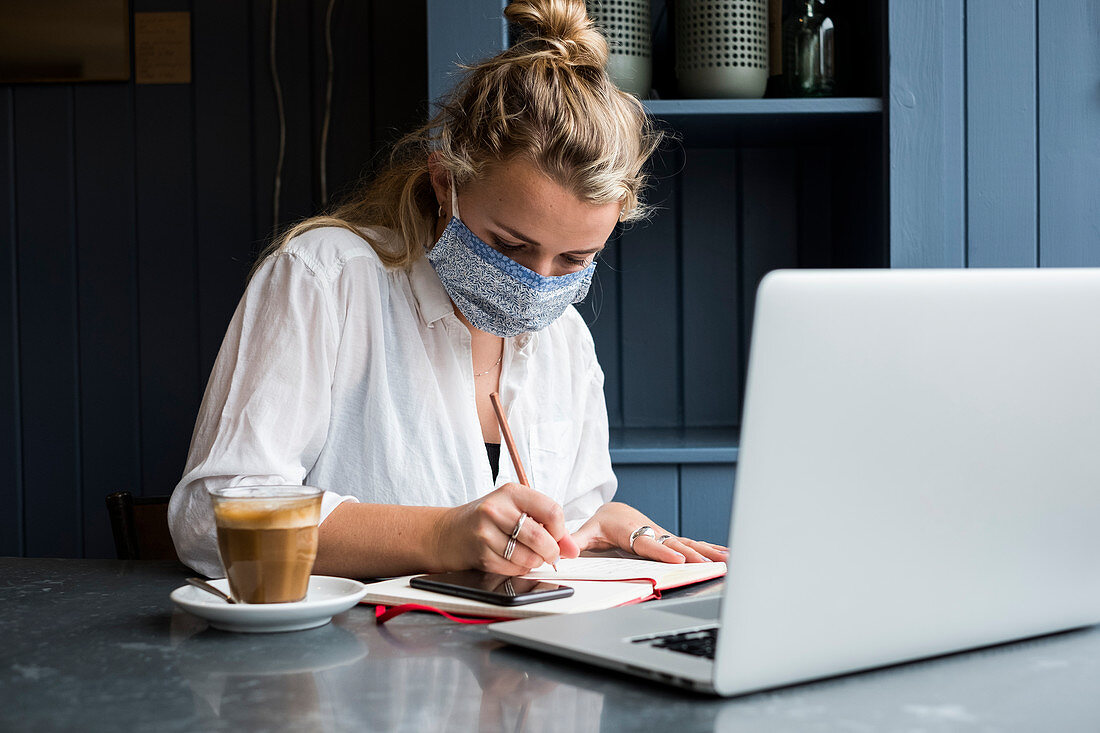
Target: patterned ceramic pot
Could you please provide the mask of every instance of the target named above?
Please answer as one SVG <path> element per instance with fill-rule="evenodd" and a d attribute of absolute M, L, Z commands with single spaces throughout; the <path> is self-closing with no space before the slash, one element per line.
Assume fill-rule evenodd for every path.
<path fill-rule="evenodd" d="M 768 79 L 768 37 L 767 28 L 768 0 L 676 0 L 676 71 L 681 95 L 688 97 L 719 98 L 758 98 L 763 96 Z"/>
<path fill-rule="evenodd" d="M 652 80 L 652 51 L 649 0 L 586 0 L 587 12 L 607 37 L 609 48 L 608 73 L 620 88 L 642 99 L 649 97 Z"/>

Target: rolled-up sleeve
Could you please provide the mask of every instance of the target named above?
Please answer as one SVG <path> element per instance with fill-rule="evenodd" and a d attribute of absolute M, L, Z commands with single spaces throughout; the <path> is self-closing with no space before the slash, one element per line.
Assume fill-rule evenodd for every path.
<path fill-rule="evenodd" d="M 222 574 L 208 489 L 232 486 L 268 484 L 302 484 L 325 444 L 331 411 L 331 390 L 339 339 L 338 319 L 331 302 L 329 284 L 299 256 L 285 252 L 268 258 L 251 280 L 227 330 L 200 407 L 182 480 L 174 489 L 169 508 L 169 524 L 177 552 L 182 562 L 210 577 Z M 341 502 L 355 499 L 325 488 L 322 506 L 322 521 Z"/>
<path fill-rule="evenodd" d="M 604 394 L 604 373 L 593 357 L 585 378 L 587 388 L 584 392 L 584 406 L 578 413 L 584 416 L 580 432 L 577 456 L 567 485 L 571 488 L 573 493 L 567 497 L 563 507 L 567 531 L 574 532 L 605 503 L 611 501 L 617 489 L 617 480 L 612 468 L 609 447 L 609 426 Z"/>

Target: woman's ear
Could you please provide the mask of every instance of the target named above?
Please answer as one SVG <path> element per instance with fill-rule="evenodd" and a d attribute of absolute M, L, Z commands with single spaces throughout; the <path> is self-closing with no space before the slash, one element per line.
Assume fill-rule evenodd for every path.
<path fill-rule="evenodd" d="M 438 151 L 432 151 L 428 157 L 428 168 L 432 187 L 438 204 L 448 219 L 451 215 L 450 206 L 450 195 L 451 177 L 449 172 L 443 167 Z"/>

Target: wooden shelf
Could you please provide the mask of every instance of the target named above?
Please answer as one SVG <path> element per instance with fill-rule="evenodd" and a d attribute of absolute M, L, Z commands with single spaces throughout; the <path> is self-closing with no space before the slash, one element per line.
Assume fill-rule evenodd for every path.
<path fill-rule="evenodd" d="M 880 114 L 883 109 L 882 98 L 844 98 L 825 97 L 817 98 L 739 99 L 693 99 L 647 100 L 642 103 L 651 115 L 662 118 L 692 116 L 718 116 L 726 118 L 767 116 L 808 115 L 857 115 Z"/>
<path fill-rule="evenodd" d="M 780 98 L 776 99 L 693 99 L 647 100 L 643 104 L 650 115 L 682 136 L 684 145 L 695 147 L 729 147 L 761 145 L 830 144 L 839 138 L 864 139 L 881 134 L 884 122 L 882 98 Z"/>
<path fill-rule="evenodd" d="M 730 427 L 713 428 L 619 428 L 610 430 L 610 451 L 613 464 L 669 464 L 692 463 L 736 463 L 738 455 L 739 429 Z"/>

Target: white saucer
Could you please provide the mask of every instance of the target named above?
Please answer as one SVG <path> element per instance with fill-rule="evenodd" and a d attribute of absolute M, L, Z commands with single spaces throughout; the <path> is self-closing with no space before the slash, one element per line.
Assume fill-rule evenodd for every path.
<path fill-rule="evenodd" d="M 334 615 L 352 608 L 366 595 L 367 588 L 363 583 L 345 578 L 315 575 L 310 577 L 306 599 L 291 603 L 254 604 L 231 604 L 201 589 L 188 585 L 177 588 L 170 595 L 172 601 L 182 609 L 208 621 L 211 626 L 225 631 L 259 633 L 293 631 L 313 628 L 329 623 Z M 228 594 L 228 581 L 224 578 L 209 581 L 211 585 Z"/>

